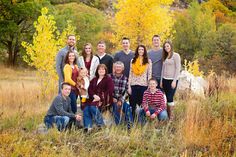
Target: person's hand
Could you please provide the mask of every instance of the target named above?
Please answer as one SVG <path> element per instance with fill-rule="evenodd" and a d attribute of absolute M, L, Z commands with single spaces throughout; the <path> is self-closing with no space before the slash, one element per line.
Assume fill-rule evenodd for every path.
<path fill-rule="evenodd" d="M 117 103 L 118 106 L 121 106 L 122 104 L 121 100 L 120 102 L 119 100 Z"/>
<path fill-rule="evenodd" d="M 160 87 L 163 88 L 163 84 L 164 83 L 160 82 Z"/>
<path fill-rule="evenodd" d="M 131 95 L 132 94 L 132 90 L 130 86 L 128 88 L 128 94 Z"/>
<path fill-rule="evenodd" d="M 93 102 L 100 101 L 100 97 L 98 95 L 94 95 L 93 97 L 93 99 L 94 97 Z"/>
<path fill-rule="evenodd" d="M 82 116 L 78 114 L 75 116 L 75 117 L 77 121 L 81 121 L 82 120 Z"/>
<path fill-rule="evenodd" d="M 150 117 L 151 119 L 155 119 L 156 118 L 156 114 L 154 112 Z"/>
<path fill-rule="evenodd" d="M 113 103 L 117 103 L 117 99 L 115 98 L 113 98 Z"/>
<path fill-rule="evenodd" d="M 176 81 L 172 81 L 171 86 L 173 90 L 176 86 Z"/>
<path fill-rule="evenodd" d="M 147 110 L 146 115 L 148 117 L 151 115 L 149 110 L 148 112 Z"/>

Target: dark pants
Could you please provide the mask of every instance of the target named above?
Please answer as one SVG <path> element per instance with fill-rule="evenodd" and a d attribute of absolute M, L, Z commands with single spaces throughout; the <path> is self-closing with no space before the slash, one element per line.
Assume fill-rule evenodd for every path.
<path fill-rule="evenodd" d="M 84 108 L 83 113 L 83 117 L 84 127 L 85 129 L 92 128 L 93 120 L 94 118 L 96 125 L 100 127 L 105 125 L 103 119 L 102 115 L 97 106 L 94 106 L 88 105 Z"/>
<path fill-rule="evenodd" d="M 130 99 L 131 97 L 130 104 L 132 108 L 132 115 L 134 119 L 136 115 L 135 113 L 136 109 L 136 107 L 137 103 L 140 107 L 141 106 L 143 98 L 143 95 L 145 91 L 147 88 L 147 86 L 145 86 L 133 85 L 135 86 L 131 86 L 132 93 Z"/>
<path fill-rule="evenodd" d="M 70 97 L 71 101 L 71 108 L 73 113 L 76 113 L 77 111 L 77 100 L 78 96 L 75 91 L 71 90 L 69 97 Z"/>
<path fill-rule="evenodd" d="M 144 109 L 142 109 L 139 114 L 138 122 L 139 121 L 143 126 L 146 122 L 146 113 Z M 168 120 L 168 115 L 166 110 L 164 110 L 157 115 L 157 119 L 160 121 L 163 121 Z M 149 108 L 149 109 L 151 116 L 154 112 L 155 114 L 155 110 L 151 108 Z"/>
<path fill-rule="evenodd" d="M 123 105 L 119 106 L 115 103 L 113 103 L 113 114 L 116 125 L 120 124 L 121 123 L 123 118 L 122 116 L 124 113 L 124 119 L 127 124 L 128 129 L 130 129 L 130 128 L 133 124 L 132 110 L 130 106 L 127 102 L 124 102 Z"/>
<path fill-rule="evenodd" d="M 167 103 L 169 103 L 173 102 L 173 98 L 176 91 L 177 85 L 178 85 L 178 81 L 176 81 L 176 87 L 173 89 L 171 86 L 171 84 L 173 80 L 171 80 L 163 79 L 163 89 L 166 95 L 167 99 Z"/>

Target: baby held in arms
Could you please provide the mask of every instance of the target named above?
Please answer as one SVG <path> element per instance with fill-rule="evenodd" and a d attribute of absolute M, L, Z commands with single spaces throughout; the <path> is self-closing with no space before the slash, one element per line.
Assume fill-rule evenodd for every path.
<path fill-rule="evenodd" d="M 90 80 L 89 82 L 88 72 L 86 68 L 81 68 L 79 74 L 78 78 L 77 79 L 76 87 L 78 88 L 81 100 L 81 106 L 83 109 L 84 103 L 85 103 L 87 98 L 88 98 L 88 90 L 89 84 Z"/>

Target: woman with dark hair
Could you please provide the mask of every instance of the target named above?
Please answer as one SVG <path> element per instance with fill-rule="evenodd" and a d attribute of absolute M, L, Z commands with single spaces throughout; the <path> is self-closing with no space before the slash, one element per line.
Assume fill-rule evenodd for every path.
<path fill-rule="evenodd" d="M 141 105 L 144 91 L 146 90 L 148 85 L 148 81 L 151 77 L 152 73 L 152 64 L 150 59 L 148 59 L 147 51 L 145 46 L 143 45 L 139 45 L 136 49 L 134 58 L 131 61 L 129 79 L 129 83 L 128 93 L 131 95 L 130 100 L 130 104 L 132 108 L 132 114 L 134 118 L 135 116 L 136 106 L 138 103 L 139 107 Z"/>
<path fill-rule="evenodd" d="M 181 64 L 180 54 L 174 52 L 173 49 L 173 47 L 171 41 L 167 40 L 163 45 L 163 59 L 162 57 L 163 63 L 161 78 L 161 82 L 160 85 L 163 89 L 166 95 L 167 99 L 167 110 L 170 121 L 171 120 L 173 119 L 173 112 L 174 103 L 173 98 L 177 87 L 179 74 L 180 74 Z"/>
<path fill-rule="evenodd" d="M 79 74 L 79 69 L 77 65 L 76 66 L 77 61 L 76 58 L 75 53 L 74 51 L 70 51 L 66 54 L 65 61 L 65 65 L 63 70 L 65 79 L 64 82 L 69 83 L 71 86 L 71 91 L 69 96 L 71 100 L 71 108 L 73 113 L 76 113 L 77 111 L 77 105 L 78 89 L 76 88 L 76 84 L 77 78 Z"/>
<path fill-rule="evenodd" d="M 95 73 L 95 77 L 90 81 L 90 84 L 88 90 L 89 99 L 86 103 L 85 107 L 83 111 L 83 116 L 84 126 L 86 130 L 90 130 L 92 127 L 92 120 L 94 119 L 97 126 L 102 126 L 105 124 L 104 123 L 101 112 L 113 103 L 113 95 L 114 85 L 112 79 L 107 75 L 108 71 L 106 65 L 104 64 L 99 64 Z"/>
<path fill-rule="evenodd" d="M 91 43 L 86 43 L 83 48 L 81 55 L 83 55 L 78 58 L 79 66 L 80 64 L 81 68 L 86 68 L 88 71 L 89 77 L 91 81 L 95 76 L 95 72 L 100 62 L 98 57 L 94 55 L 93 54 L 92 46 Z"/>

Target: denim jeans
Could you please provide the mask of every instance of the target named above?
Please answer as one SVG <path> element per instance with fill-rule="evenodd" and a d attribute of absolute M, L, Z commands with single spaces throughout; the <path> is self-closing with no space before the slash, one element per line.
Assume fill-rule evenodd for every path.
<path fill-rule="evenodd" d="M 77 100 L 78 96 L 75 91 L 71 90 L 69 97 L 70 97 L 71 101 L 71 108 L 73 113 L 76 113 L 77 111 Z"/>
<path fill-rule="evenodd" d="M 87 128 L 92 128 L 93 120 L 94 119 L 97 126 L 100 126 L 98 127 L 105 125 L 103 119 L 102 115 L 97 106 L 94 106 L 88 105 L 84 108 L 83 112 L 83 116 L 84 128 L 89 129 Z"/>
<path fill-rule="evenodd" d="M 127 124 L 128 130 L 131 126 L 132 124 L 133 126 L 133 121 L 132 110 L 130 106 L 127 102 L 124 102 L 123 105 L 119 106 L 115 103 L 113 103 L 113 114 L 116 125 L 120 124 L 122 121 L 123 117 L 121 116 L 121 112 L 123 112 L 125 117 L 124 118 L 124 119 Z"/>
<path fill-rule="evenodd" d="M 132 108 L 132 115 L 134 119 L 136 115 L 135 113 L 136 109 L 136 106 L 138 103 L 139 107 L 142 103 L 143 95 L 145 91 L 147 88 L 147 86 L 144 86 L 135 85 L 131 86 L 132 93 L 131 96 L 130 104 Z"/>
<path fill-rule="evenodd" d="M 146 122 L 146 113 L 144 109 L 142 109 L 139 114 L 138 122 L 139 121 L 143 126 Z M 157 115 L 157 119 L 160 121 L 164 121 L 168 119 L 168 115 L 166 110 L 164 110 Z M 149 108 L 149 109 L 151 116 L 154 112 L 155 114 L 155 110 L 151 108 Z"/>
<path fill-rule="evenodd" d="M 67 116 L 51 116 L 47 115 L 46 117 L 45 115 L 44 122 L 45 124 L 48 129 L 53 127 L 54 122 L 55 123 L 57 127 L 58 130 L 61 131 L 65 130 L 70 120 L 71 119 Z"/>

